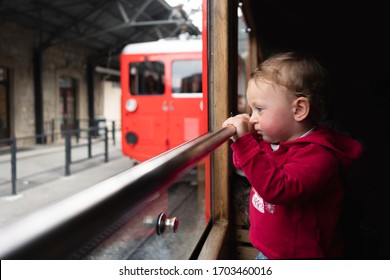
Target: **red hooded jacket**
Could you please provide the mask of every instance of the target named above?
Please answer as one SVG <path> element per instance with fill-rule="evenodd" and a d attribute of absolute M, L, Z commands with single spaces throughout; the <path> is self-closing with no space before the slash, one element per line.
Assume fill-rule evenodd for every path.
<path fill-rule="evenodd" d="M 243 171 L 252 186 L 250 198 L 250 239 L 254 247 L 259 250 L 270 259 L 340 258 L 342 254 L 342 244 L 338 226 L 344 193 L 343 186 L 343 174 L 348 174 L 354 162 L 361 157 L 363 150 L 361 143 L 345 135 L 337 133 L 320 125 L 316 130 L 306 136 L 287 142 L 281 142 L 277 150 L 273 151 L 270 145 L 248 133 L 244 135 L 232 144 L 234 165 Z"/>

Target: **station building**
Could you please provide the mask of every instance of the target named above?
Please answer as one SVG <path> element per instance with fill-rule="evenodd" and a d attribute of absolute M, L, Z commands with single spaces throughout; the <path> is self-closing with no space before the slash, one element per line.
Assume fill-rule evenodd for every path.
<path fill-rule="evenodd" d="M 174 37 L 184 33 L 191 35 L 200 35 L 199 29 L 189 21 L 182 7 L 171 7 L 164 1 L 129 1 L 126 6 L 116 1 L 78 1 L 72 4 L 65 1 L 47 1 L 33 2 L 25 0 L 18 0 L 0 3 L 0 39 L 0 139 L 15 138 L 27 138 L 17 145 L 30 145 L 32 141 L 42 145 L 51 139 L 44 137 L 30 138 L 26 136 L 43 135 L 68 129 L 81 129 L 97 125 L 101 121 L 114 121 L 119 128 L 120 116 L 119 54 L 125 45 L 131 43 L 156 40 L 166 37 Z"/>

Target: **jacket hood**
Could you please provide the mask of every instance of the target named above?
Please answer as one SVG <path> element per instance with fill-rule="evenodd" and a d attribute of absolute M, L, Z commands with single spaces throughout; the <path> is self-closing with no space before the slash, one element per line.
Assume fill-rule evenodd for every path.
<path fill-rule="evenodd" d="M 339 160 L 342 165 L 344 170 L 348 173 L 355 162 L 362 156 L 363 152 L 363 147 L 361 143 L 347 135 L 335 131 L 323 126 L 318 126 L 313 132 L 306 136 L 293 141 L 291 142 L 314 143 L 323 146 L 330 150 L 332 150 Z"/>

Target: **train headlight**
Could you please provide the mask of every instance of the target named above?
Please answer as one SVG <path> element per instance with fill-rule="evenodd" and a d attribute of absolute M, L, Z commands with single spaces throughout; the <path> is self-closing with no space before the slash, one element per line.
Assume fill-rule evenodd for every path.
<path fill-rule="evenodd" d="M 137 134 L 136 134 L 132 132 L 127 132 L 125 138 L 127 143 L 130 144 L 136 144 L 138 142 L 138 138 Z"/>
<path fill-rule="evenodd" d="M 137 101 L 134 99 L 129 99 L 128 101 L 127 99 L 125 106 L 127 111 L 132 112 L 134 112 L 137 108 Z"/>

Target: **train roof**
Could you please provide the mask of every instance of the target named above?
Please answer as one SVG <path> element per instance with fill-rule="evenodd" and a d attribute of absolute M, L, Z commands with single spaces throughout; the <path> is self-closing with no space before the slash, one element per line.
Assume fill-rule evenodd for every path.
<path fill-rule="evenodd" d="M 176 52 L 174 53 L 187 52 L 202 52 L 202 40 L 199 36 L 194 38 L 184 38 L 186 39 L 178 38 L 162 39 L 155 41 L 129 44 L 123 48 L 122 53 L 125 54 L 132 54 L 143 53 L 141 54 L 150 53 L 169 53 Z"/>

